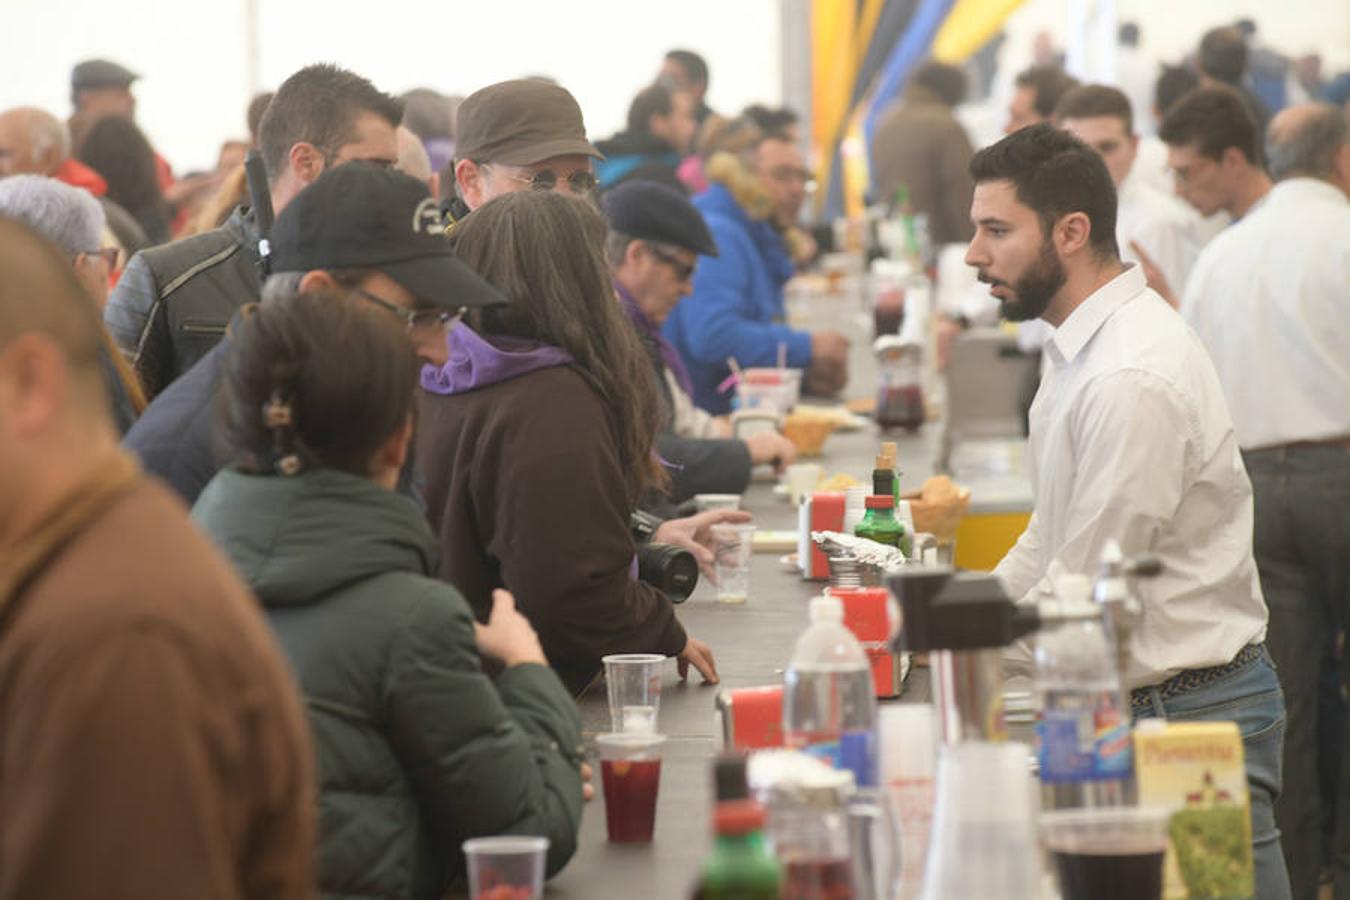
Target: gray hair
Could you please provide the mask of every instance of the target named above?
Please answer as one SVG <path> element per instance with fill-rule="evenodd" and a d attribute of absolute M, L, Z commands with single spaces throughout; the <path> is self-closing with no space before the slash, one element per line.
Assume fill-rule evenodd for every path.
<path fill-rule="evenodd" d="M 1333 173 L 1336 154 L 1350 137 L 1345 114 L 1329 104 L 1315 102 L 1292 122 L 1275 124 L 1267 133 L 1266 150 L 1271 175 L 1278 181 L 1294 177 L 1329 178 Z"/>
<path fill-rule="evenodd" d="M 657 253 L 672 257 L 676 256 L 681 248 L 672 243 L 635 237 L 619 231 L 611 229 L 607 234 L 604 246 L 604 254 L 607 262 L 611 268 L 615 268 L 623 264 L 629 244 L 640 241 L 650 247 Z"/>
<path fill-rule="evenodd" d="M 0 180 L 0 214 L 22 221 L 73 257 L 78 254 L 97 250 L 101 247 L 106 218 L 102 206 L 90 193 L 45 176 L 33 175 L 16 175 Z"/>

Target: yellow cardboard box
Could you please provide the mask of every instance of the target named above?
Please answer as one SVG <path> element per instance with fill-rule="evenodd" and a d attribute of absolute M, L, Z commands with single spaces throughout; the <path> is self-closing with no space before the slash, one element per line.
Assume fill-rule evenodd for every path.
<path fill-rule="evenodd" d="M 1245 898 L 1255 896 L 1249 800 L 1241 735 L 1235 722 L 1176 723 L 1148 719 L 1135 727 L 1134 742 L 1140 806 L 1173 809 L 1164 874 L 1166 900 L 1186 900 L 1190 898 Z"/>

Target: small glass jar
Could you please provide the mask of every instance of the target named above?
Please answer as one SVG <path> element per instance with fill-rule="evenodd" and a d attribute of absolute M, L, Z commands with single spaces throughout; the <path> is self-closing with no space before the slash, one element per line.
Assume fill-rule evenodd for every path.
<path fill-rule="evenodd" d="M 925 421 L 926 413 L 923 391 L 923 354 L 921 345 L 883 338 L 875 343 L 878 366 L 878 383 L 875 413 L 876 421 L 883 430 L 901 428 L 911 432 L 919 429 Z"/>
<path fill-rule="evenodd" d="M 784 900 L 851 900 L 855 895 L 854 866 L 850 850 L 850 818 L 849 801 L 855 790 L 851 772 L 834 769 L 802 753 L 789 750 L 757 754 L 751 761 L 751 787 L 768 811 L 766 842 L 784 868 Z"/>

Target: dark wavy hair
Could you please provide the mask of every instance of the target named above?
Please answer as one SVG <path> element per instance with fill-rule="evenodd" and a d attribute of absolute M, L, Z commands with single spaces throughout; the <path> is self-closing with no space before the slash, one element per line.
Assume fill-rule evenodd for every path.
<path fill-rule="evenodd" d="M 969 164 L 970 173 L 976 185 L 993 181 L 1008 181 L 1013 185 L 1018 201 L 1033 210 L 1039 218 L 1045 240 L 1049 239 L 1056 221 L 1072 212 L 1083 212 L 1090 221 L 1090 243 L 1098 259 L 1117 259 L 1119 255 L 1116 237 L 1117 195 L 1108 170 L 1098 154 L 1075 137 L 1047 123 L 1039 123 L 1022 129 L 977 152 Z"/>
<path fill-rule="evenodd" d="M 123 117 L 110 115 L 100 118 L 90 127 L 77 151 L 77 158 L 104 178 L 108 186 L 107 197 L 129 212 L 142 227 L 153 243 L 162 243 L 170 238 L 170 208 L 160 186 L 154 150 L 145 135 L 134 122 Z"/>
<path fill-rule="evenodd" d="M 420 365 L 402 322 L 385 310 L 350 294 L 324 291 L 270 296 L 248 314 L 232 337 L 226 364 L 220 412 L 220 444 L 231 464 L 244 471 L 265 474 L 277 472 L 283 459 L 294 455 L 301 468 L 330 468 L 366 477 L 376 452 L 413 414 Z M 290 424 L 279 428 L 268 423 L 265 408 L 274 401 L 290 407 Z"/>
<path fill-rule="evenodd" d="M 653 449 L 661 409 L 652 367 L 638 338 L 621 311 L 602 255 L 607 227 L 592 203 L 554 191 L 526 191 L 502 195 L 481 206 L 457 225 L 451 235 L 459 258 L 506 295 L 509 305 L 470 312 L 465 321 L 479 333 L 532 339 L 567 350 L 604 402 L 617 443 L 630 498 L 634 503 L 644 487 L 664 485 L 666 478 Z"/>

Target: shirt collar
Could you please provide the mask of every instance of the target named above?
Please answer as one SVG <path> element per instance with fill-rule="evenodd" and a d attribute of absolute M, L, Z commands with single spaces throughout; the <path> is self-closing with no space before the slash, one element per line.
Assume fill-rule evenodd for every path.
<path fill-rule="evenodd" d="M 1057 364 L 1063 365 L 1072 362 L 1111 315 L 1120 307 L 1146 289 L 1146 280 L 1140 267 L 1132 264 L 1123 272 L 1102 286 L 1079 305 L 1053 333 L 1047 343 Z"/>
<path fill-rule="evenodd" d="M 1296 177 L 1277 182 L 1260 203 L 1264 202 L 1274 196 L 1295 198 L 1294 202 L 1329 202 L 1350 206 L 1350 200 L 1342 190 L 1334 185 L 1321 179 L 1309 177 Z M 1258 207 L 1254 206 L 1249 215 Z"/>

